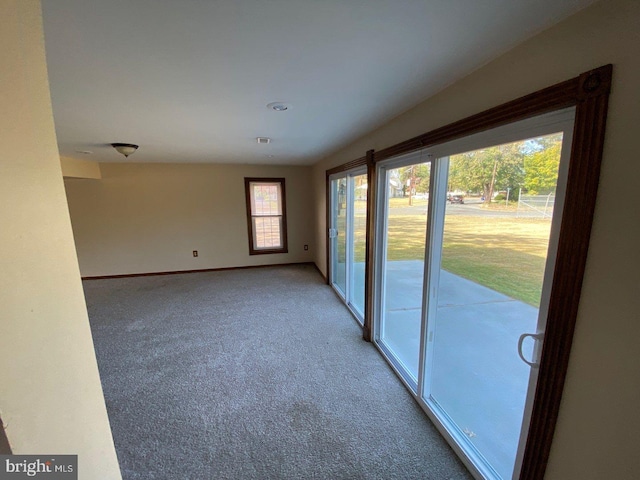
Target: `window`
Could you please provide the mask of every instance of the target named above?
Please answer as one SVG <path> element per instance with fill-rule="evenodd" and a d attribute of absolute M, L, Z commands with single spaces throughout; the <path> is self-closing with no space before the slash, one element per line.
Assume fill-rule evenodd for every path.
<path fill-rule="evenodd" d="M 247 208 L 247 214 L 249 237 L 249 249 L 251 255 L 278 253 L 287 253 L 285 182 L 285 178 L 245 178 L 245 188 Z"/>

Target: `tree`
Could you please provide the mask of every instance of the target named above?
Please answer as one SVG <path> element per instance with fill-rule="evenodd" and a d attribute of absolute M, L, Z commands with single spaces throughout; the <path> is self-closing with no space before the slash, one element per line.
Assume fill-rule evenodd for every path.
<path fill-rule="evenodd" d="M 404 191 L 409 197 L 409 205 L 412 204 L 413 195 L 417 193 L 425 193 L 429 191 L 430 171 L 430 163 L 422 163 L 399 168 L 398 173 L 399 179 L 404 187 Z"/>
<path fill-rule="evenodd" d="M 562 138 L 561 134 L 558 134 L 533 140 L 534 144 L 532 153 L 525 156 L 525 169 L 524 188 L 528 190 L 530 194 L 546 194 L 555 192 L 557 181 L 562 142 Z"/>
<path fill-rule="evenodd" d="M 524 142 L 517 142 L 508 144 L 496 146 L 456 155 L 450 158 L 449 185 L 449 190 L 476 191 L 481 191 L 485 199 L 486 204 L 490 203 L 495 190 L 517 189 L 522 185 L 524 178 Z"/>

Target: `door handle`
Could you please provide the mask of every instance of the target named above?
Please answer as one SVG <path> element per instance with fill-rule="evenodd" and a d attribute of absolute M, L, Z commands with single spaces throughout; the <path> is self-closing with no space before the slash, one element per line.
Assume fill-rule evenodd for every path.
<path fill-rule="evenodd" d="M 536 362 L 529 362 L 524 356 L 522 352 L 522 348 L 524 340 L 528 337 L 534 338 L 534 341 L 542 341 L 543 337 L 544 337 L 544 333 L 533 334 L 531 333 L 525 333 L 520 336 L 518 342 L 517 350 L 519 356 L 522 361 L 531 367 L 536 368 L 540 365 Z M 535 354 L 535 348 L 534 351 Z"/>

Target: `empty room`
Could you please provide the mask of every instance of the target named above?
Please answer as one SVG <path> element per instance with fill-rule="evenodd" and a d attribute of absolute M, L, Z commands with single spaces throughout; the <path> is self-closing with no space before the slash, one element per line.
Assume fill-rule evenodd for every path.
<path fill-rule="evenodd" d="M 178 0 L 0 0 L 2 74 L 0 188 L 2 203 L 0 298 L 0 477 L 53 476 L 84 479 L 551 479 L 633 479 L 640 470 L 640 362 L 637 357 L 640 221 L 634 178 L 640 178 L 635 150 L 640 122 L 640 3 L 634 0 L 449 1 Z"/>

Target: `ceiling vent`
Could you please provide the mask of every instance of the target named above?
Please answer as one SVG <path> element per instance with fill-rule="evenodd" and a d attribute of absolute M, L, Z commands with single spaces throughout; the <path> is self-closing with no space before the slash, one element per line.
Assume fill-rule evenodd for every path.
<path fill-rule="evenodd" d="M 281 112 L 289 110 L 290 106 L 289 104 L 281 102 L 272 102 L 267 105 L 267 108 L 279 112 Z"/>
<path fill-rule="evenodd" d="M 260 144 L 268 144 L 271 142 L 271 138 L 267 137 L 257 137 L 257 143 Z"/>

